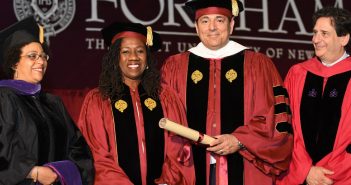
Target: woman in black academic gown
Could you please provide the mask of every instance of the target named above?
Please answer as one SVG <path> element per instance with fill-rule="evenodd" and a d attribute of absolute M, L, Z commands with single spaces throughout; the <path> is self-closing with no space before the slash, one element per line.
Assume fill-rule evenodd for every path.
<path fill-rule="evenodd" d="M 94 175 L 91 155 L 85 141 L 66 110 L 62 102 L 58 97 L 41 91 L 41 87 L 40 83 L 44 76 L 48 63 L 49 57 L 45 43 L 43 43 L 43 33 L 40 28 L 36 23 L 33 17 L 29 17 L 5 29 L 0 32 L 0 45 L 1 49 L 0 64 L 3 70 L 2 77 L 0 81 L 0 184 L 4 185 L 27 184 L 33 184 L 36 182 L 43 184 L 67 184 L 71 185 L 88 184 L 92 184 Z"/>

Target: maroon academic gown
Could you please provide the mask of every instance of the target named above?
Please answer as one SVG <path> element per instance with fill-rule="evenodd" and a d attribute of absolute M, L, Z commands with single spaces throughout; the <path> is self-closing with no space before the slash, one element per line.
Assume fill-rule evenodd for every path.
<path fill-rule="evenodd" d="M 273 184 L 276 175 L 287 169 L 290 161 L 293 137 L 288 131 L 291 129 L 290 118 L 288 107 L 288 99 L 284 94 L 285 90 L 282 86 L 282 81 L 275 67 L 269 58 L 261 54 L 246 50 L 232 56 L 229 56 L 222 59 L 201 59 L 203 63 L 208 63 L 208 74 L 199 69 L 194 65 L 190 67 L 189 57 L 202 58 L 186 52 L 171 56 L 167 59 L 162 67 L 162 81 L 175 89 L 184 104 L 189 106 L 188 101 L 197 96 L 203 96 L 201 90 L 196 91 L 196 85 L 201 83 L 192 84 L 191 79 L 194 77 L 202 80 L 206 79 L 205 85 L 209 88 L 205 90 L 207 94 L 202 101 L 198 101 L 197 107 L 204 106 L 208 106 L 203 117 L 206 117 L 203 123 L 198 123 L 206 126 L 206 134 L 214 136 L 215 135 L 223 134 L 220 127 L 225 127 L 233 120 L 226 120 L 225 116 L 231 114 L 228 110 L 234 109 L 233 115 L 237 112 L 242 112 L 243 121 L 229 134 L 233 134 L 239 141 L 245 145 L 246 149 L 238 151 L 244 158 L 244 172 L 243 176 L 245 185 L 259 185 Z M 236 95 L 231 95 L 221 90 L 221 86 L 229 81 L 232 82 L 238 79 L 236 75 L 242 76 L 242 85 L 234 88 L 243 91 L 242 95 L 238 99 L 245 99 L 239 105 L 220 106 L 226 103 L 226 99 Z M 227 156 L 220 156 L 212 154 L 216 160 L 216 184 L 220 185 L 224 185 L 228 184 L 228 173 L 231 173 L 227 163 Z M 220 69 L 229 64 L 226 62 L 234 63 L 238 61 L 230 61 L 231 57 L 240 57 L 239 55 L 243 56 L 241 69 Z M 207 179 L 202 181 L 208 184 L 209 170 L 210 152 L 206 152 L 206 176 L 197 176 L 197 183 L 201 177 Z M 190 116 L 196 113 L 197 109 L 187 107 L 187 115 Z M 218 116 L 225 111 L 226 115 L 222 116 Z M 224 60 L 227 64 L 220 65 Z M 231 88 L 229 84 L 224 88 Z M 194 152 L 194 159 L 198 157 Z M 240 106 L 240 110 L 234 108 Z M 200 106 L 201 102 L 206 103 Z M 188 90 L 191 85 L 192 90 Z M 197 94 L 192 94 L 195 90 Z M 190 122 L 188 118 L 189 127 Z"/>
<path fill-rule="evenodd" d="M 350 76 L 348 76 L 344 82 L 341 77 L 341 79 L 337 81 L 337 84 L 346 86 L 346 88 L 342 103 L 328 113 L 331 116 L 332 112 L 341 111 L 339 122 L 334 142 L 331 145 L 331 151 L 314 164 L 312 159 L 306 149 L 304 137 L 301 122 L 301 118 L 302 112 L 300 112 L 302 97 L 307 75 L 312 74 L 320 77 L 324 87 L 324 94 L 327 93 L 326 85 L 331 79 L 351 72 L 351 56 L 330 67 L 324 66 L 317 58 L 313 58 L 305 62 L 296 65 L 291 68 L 286 76 L 285 83 L 291 101 L 292 121 L 294 133 L 294 144 L 292 160 L 287 174 L 278 184 L 291 185 L 303 184 L 312 165 L 323 167 L 335 172 L 333 175 L 327 176 L 334 181 L 334 185 L 342 185 L 351 184 L 351 125 L 351 87 Z M 309 96 L 318 95 L 311 90 Z M 330 95 L 336 95 L 336 93 L 331 93 Z M 317 116 L 321 117 L 322 115 Z M 317 149 L 321 150 L 322 148 Z"/>
<path fill-rule="evenodd" d="M 92 151 L 96 173 L 95 180 L 95 185 L 105 185 L 109 184 L 128 185 L 132 184 L 129 178 L 124 171 L 119 165 L 118 160 L 118 155 L 116 137 L 116 129 L 115 120 L 113 112 L 110 99 L 102 99 L 101 95 L 98 89 L 93 89 L 87 94 L 82 107 L 78 124 Z M 164 160 L 161 177 L 157 181 L 157 183 L 178 184 L 191 185 L 195 183 L 195 177 L 193 164 L 189 146 L 185 145 L 185 140 L 168 132 L 164 132 L 165 143 L 164 146 Z M 145 152 L 141 143 L 145 141 L 144 124 L 143 116 L 140 116 L 142 108 L 146 102 L 140 102 L 140 97 L 138 91 L 130 91 L 132 98 L 133 104 L 134 110 L 135 121 L 137 132 L 138 143 L 138 148 L 140 156 L 140 169 L 142 181 L 142 185 L 146 185 L 147 163 L 147 157 Z M 183 106 L 172 90 L 168 90 L 164 87 L 159 97 L 161 102 L 164 116 L 176 122 L 186 124 L 186 117 Z M 126 108 L 125 106 L 122 110 Z"/>

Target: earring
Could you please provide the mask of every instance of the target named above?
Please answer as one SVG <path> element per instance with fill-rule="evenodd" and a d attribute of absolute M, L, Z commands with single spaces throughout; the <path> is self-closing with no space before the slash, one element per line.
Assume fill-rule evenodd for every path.
<path fill-rule="evenodd" d="M 15 78 L 13 79 L 18 79 L 18 73 L 16 69 L 15 71 Z"/>
<path fill-rule="evenodd" d="M 146 65 L 146 69 L 149 69 L 148 65 L 147 67 Z"/>
<path fill-rule="evenodd" d="M 14 74 L 14 79 L 17 79 L 18 77 L 18 73 L 16 67 L 12 67 L 12 71 L 13 69 L 15 73 Z"/>

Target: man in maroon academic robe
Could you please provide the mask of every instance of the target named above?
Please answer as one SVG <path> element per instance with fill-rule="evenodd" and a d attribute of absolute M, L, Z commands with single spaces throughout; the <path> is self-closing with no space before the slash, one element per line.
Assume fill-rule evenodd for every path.
<path fill-rule="evenodd" d="M 221 185 L 236 185 L 240 184 L 251 185 L 273 185 L 275 177 L 288 168 L 291 154 L 293 136 L 292 138 L 288 102 L 285 90 L 282 86 L 282 80 L 271 60 L 262 54 L 256 53 L 237 43 L 228 39 L 233 30 L 234 22 L 233 16 L 237 16 L 243 7 L 240 1 L 221 0 L 195 0 L 185 3 L 195 11 L 195 26 L 201 42 L 195 47 L 186 52 L 169 57 L 162 67 L 162 78 L 163 82 L 174 88 L 179 95 L 186 108 L 189 127 L 217 138 L 209 147 L 193 146 L 196 181 L 198 185 L 212 184 Z"/>
<path fill-rule="evenodd" d="M 294 144 L 292 160 L 287 175 L 280 180 L 279 184 L 290 185 L 296 185 L 306 183 L 310 185 L 325 184 L 342 185 L 351 184 L 351 84 L 351 59 L 346 51 L 350 45 L 351 21 L 351 14 L 345 10 L 334 8 L 325 8 L 316 12 L 313 18 L 314 25 L 312 42 L 314 46 L 316 57 L 292 67 L 289 71 L 286 78 L 285 83 L 291 101 L 292 119 L 294 134 Z"/>

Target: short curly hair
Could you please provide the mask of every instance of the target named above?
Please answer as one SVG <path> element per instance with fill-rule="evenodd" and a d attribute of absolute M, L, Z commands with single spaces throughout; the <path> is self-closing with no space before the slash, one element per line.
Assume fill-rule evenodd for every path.
<path fill-rule="evenodd" d="M 13 79 L 15 71 L 15 65 L 19 62 L 22 52 L 22 48 L 27 45 L 31 43 L 32 42 L 28 43 L 24 43 L 17 45 L 12 46 L 14 47 L 9 48 L 5 51 L 4 52 L 4 57 L 3 55 L 4 62 L 2 65 L 2 69 L 3 73 L 1 77 L 1 79 Z M 49 49 L 48 45 L 44 43 L 45 44 L 41 44 L 42 47 L 45 53 L 49 54 Z"/>
<path fill-rule="evenodd" d="M 337 34 L 337 36 L 345 36 L 349 33 L 351 37 L 351 14 L 348 10 L 339 8 L 331 7 L 326 7 L 319 10 L 314 13 L 312 18 L 313 22 L 313 25 L 315 25 L 318 19 L 322 17 L 329 17 L 331 20 L 331 22 L 335 29 Z M 350 38 L 348 43 L 345 47 L 346 52 L 349 48 L 350 50 L 351 42 L 351 38 Z"/>

